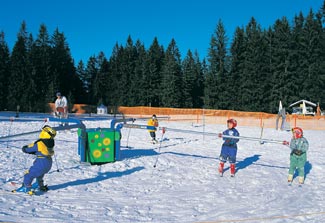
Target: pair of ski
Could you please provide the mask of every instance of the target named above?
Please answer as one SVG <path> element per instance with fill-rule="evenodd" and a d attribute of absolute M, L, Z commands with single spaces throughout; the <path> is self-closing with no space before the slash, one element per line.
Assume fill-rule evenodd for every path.
<path fill-rule="evenodd" d="M 48 185 L 43 186 L 40 190 L 40 188 L 37 182 L 36 182 L 32 184 L 31 188 L 28 189 L 30 190 L 26 190 L 26 186 L 25 188 L 22 184 L 22 186 L 15 189 L 11 190 L 12 193 L 21 193 L 29 195 L 41 195 L 47 192 L 50 189 L 46 186 Z M 11 185 L 15 187 L 19 186 L 18 183 L 12 182 L 10 182 Z"/>
<path fill-rule="evenodd" d="M 224 173 L 223 172 L 219 172 L 219 176 L 222 177 L 223 177 Z M 233 178 L 235 177 L 235 174 L 230 174 L 230 177 Z"/>
<path fill-rule="evenodd" d="M 292 186 L 293 185 L 293 181 L 288 181 L 288 186 Z M 303 187 L 303 184 L 302 183 L 298 183 L 298 187 Z"/>
<path fill-rule="evenodd" d="M 156 144 L 160 142 L 157 140 L 151 140 L 152 145 L 153 144 Z"/>

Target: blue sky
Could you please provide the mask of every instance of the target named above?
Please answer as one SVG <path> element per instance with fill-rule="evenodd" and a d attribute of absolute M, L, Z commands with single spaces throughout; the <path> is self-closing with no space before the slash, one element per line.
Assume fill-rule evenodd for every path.
<path fill-rule="evenodd" d="M 28 32 L 33 34 L 35 40 L 41 24 L 45 24 L 50 35 L 57 28 L 64 34 L 76 64 L 80 60 L 87 62 L 90 56 L 97 55 L 102 50 L 108 59 L 116 42 L 125 46 L 129 34 L 135 42 L 138 39 L 144 43 L 145 47 L 149 48 L 154 38 L 157 37 L 160 44 L 166 48 L 173 37 L 174 38 L 183 58 L 189 49 L 193 52 L 197 50 L 201 59 L 206 56 L 211 36 L 214 32 L 220 18 L 223 23 L 230 42 L 236 27 L 246 26 L 253 16 L 264 29 L 274 24 L 275 20 L 286 16 L 291 23 L 295 15 L 301 12 L 306 16 L 311 8 L 315 12 L 321 8 L 324 0 L 183 0 L 98 0 L 2 0 L 0 10 L 0 31 L 4 31 L 6 40 L 11 50 L 17 39 L 17 35 L 23 19 L 26 23 Z"/>

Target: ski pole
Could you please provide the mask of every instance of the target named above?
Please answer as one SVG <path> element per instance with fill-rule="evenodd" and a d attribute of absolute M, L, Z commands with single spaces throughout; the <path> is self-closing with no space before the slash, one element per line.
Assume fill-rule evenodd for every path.
<path fill-rule="evenodd" d="M 16 186 L 20 184 L 21 186 L 22 182 L 18 182 L 22 179 L 23 179 L 24 175 L 18 178 L 19 179 L 14 179 L 6 182 L 9 182 L 12 186 Z"/>
<path fill-rule="evenodd" d="M 57 169 L 57 170 L 55 171 L 60 172 L 58 165 L 57 158 L 56 159 L 56 154 L 54 152 L 54 157 Z"/>
<path fill-rule="evenodd" d="M 129 137 L 130 135 L 131 128 L 129 128 L 127 139 L 127 146 L 126 147 L 128 148 Z M 133 124 L 135 120 L 133 120 L 132 123 Z"/>
<path fill-rule="evenodd" d="M 161 145 L 163 140 L 163 137 L 165 133 L 165 129 L 163 126 L 162 131 L 162 137 L 161 138 L 159 147 L 158 152 L 160 154 Z M 157 164 L 159 156 L 157 154 L 157 157 L 153 167 L 155 168 Z"/>

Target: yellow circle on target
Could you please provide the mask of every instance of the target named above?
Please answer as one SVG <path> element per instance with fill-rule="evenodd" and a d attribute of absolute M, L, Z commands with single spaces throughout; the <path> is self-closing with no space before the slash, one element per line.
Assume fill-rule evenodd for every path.
<path fill-rule="evenodd" d="M 111 141 L 109 138 L 105 138 L 103 141 L 103 144 L 107 146 L 108 145 L 112 142 Z"/>
<path fill-rule="evenodd" d="M 100 143 L 98 143 L 98 147 L 101 147 L 103 145 Z"/>
<path fill-rule="evenodd" d="M 110 148 L 106 148 L 106 151 L 110 151 Z"/>
<path fill-rule="evenodd" d="M 95 136 L 96 139 L 100 137 L 99 136 L 97 133 Z"/>
<path fill-rule="evenodd" d="M 99 158 L 102 154 L 100 150 L 95 150 L 93 151 L 93 155 L 95 158 Z"/>

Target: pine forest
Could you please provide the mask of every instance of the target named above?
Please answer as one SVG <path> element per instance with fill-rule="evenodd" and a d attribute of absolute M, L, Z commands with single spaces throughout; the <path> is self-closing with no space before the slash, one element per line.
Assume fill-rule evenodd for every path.
<path fill-rule="evenodd" d="M 5 38 L 5 30 L 0 31 L 0 111 L 15 111 L 19 105 L 20 111 L 31 112 L 46 112 L 48 102 L 54 102 L 56 92 L 59 91 L 67 97 L 70 104 L 80 104 L 118 106 L 142 106 L 184 108 L 200 108 L 245 111 L 257 111 L 275 113 L 280 100 L 286 105 L 301 99 L 311 100 L 325 109 L 325 1 L 323 6 L 317 13 L 310 10 L 306 17 L 301 13 L 293 18 L 278 18 L 271 27 L 262 27 L 253 17 L 245 27 L 237 27 L 233 34 L 226 33 L 222 20 L 216 21 L 216 27 L 211 33 L 211 38 L 207 46 L 207 55 L 203 58 L 196 52 L 188 50 L 186 55 L 181 55 L 175 39 L 171 39 L 168 46 L 164 47 L 159 42 L 159 36 L 153 39 L 151 44 L 147 47 L 139 40 L 133 40 L 131 36 L 126 37 L 126 43 L 122 45 L 116 43 L 108 57 L 102 52 L 89 57 L 88 61 L 74 61 L 64 33 L 57 28 L 53 33 L 49 33 L 45 24 L 41 24 L 37 37 L 28 32 L 28 21 L 22 21 L 13 49 L 10 50 Z"/>

